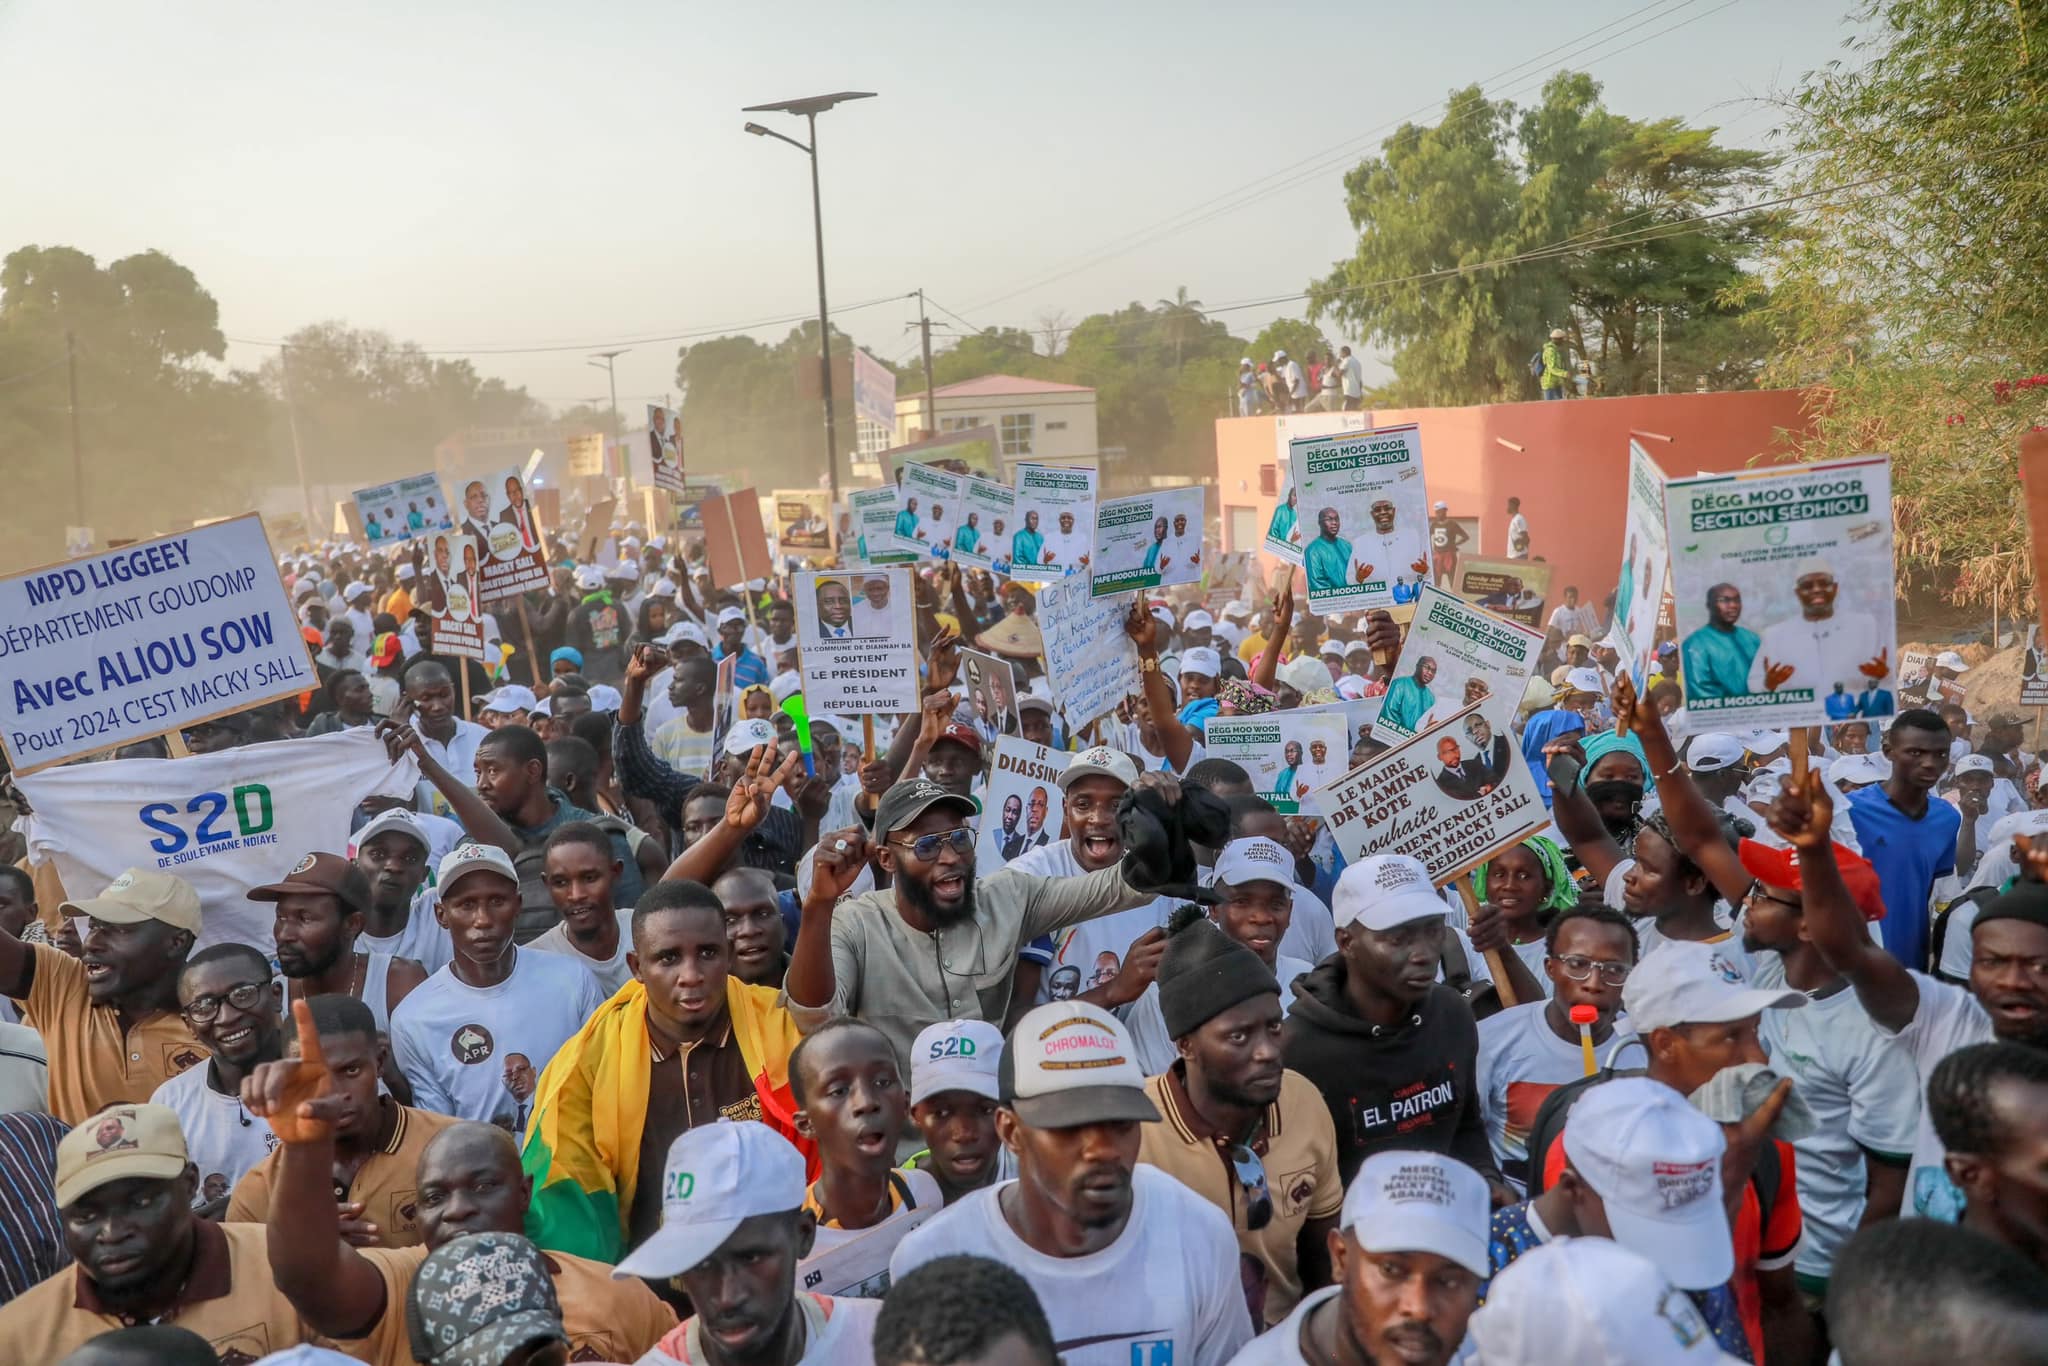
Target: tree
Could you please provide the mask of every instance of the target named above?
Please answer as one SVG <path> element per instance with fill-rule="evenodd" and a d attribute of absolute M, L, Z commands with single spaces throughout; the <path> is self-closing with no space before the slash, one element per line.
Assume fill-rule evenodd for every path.
<path fill-rule="evenodd" d="M 1812 72 L 1786 100 L 1796 192 L 1808 197 L 1808 232 L 1784 252 L 1770 315 L 1784 342 L 1771 380 L 1815 385 L 1814 432 L 1797 450 L 1812 460 L 1884 450 L 1893 454 L 1894 516 L 1902 590 L 1934 593 L 1957 605 L 2017 601 L 2029 582 L 2027 525 L 2015 488 L 2014 452 L 2023 431 L 2048 422 L 2048 384 L 2034 384 L 2048 330 L 2048 256 L 2038 244 L 2048 214 L 2048 17 L 2038 4 L 1986 4 L 1965 0 L 1867 0 L 1856 13 L 1868 35 L 1852 44 L 1855 58 Z"/>
<path fill-rule="evenodd" d="M 815 321 L 795 327 L 780 343 L 768 345 L 746 336 L 728 336 L 678 349 L 676 381 L 683 394 L 681 407 L 688 472 L 722 477 L 735 486 L 750 485 L 760 488 L 816 486 L 824 470 L 820 432 L 819 337 Z M 842 455 L 856 448 L 850 362 L 854 343 L 835 327 L 833 334 L 835 423 Z"/>
<path fill-rule="evenodd" d="M 1282 318 L 1269 323 L 1250 343 L 1249 353 L 1256 364 L 1270 364 L 1270 358 L 1277 352 L 1284 351 L 1291 358 L 1306 366 L 1310 355 L 1323 353 L 1332 349 L 1329 341 L 1313 323 L 1296 319 Z"/>
<path fill-rule="evenodd" d="M 1072 330 L 1072 319 L 1068 313 L 1059 309 L 1048 309 L 1040 313 L 1037 319 L 1038 327 L 1037 336 L 1043 343 L 1043 354 L 1049 358 L 1057 358 Z"/>
<path fill-rule="evenodd" d="M 1163 331 L 1173 344 L 1175 357 L 1175 370 L 1179 371 L 1183 363 L 1183 349 L 1186 342 L 1205 320 L 1200 300 L 1191 299 L 1186 286 L 1178 286 L 1173 300 L 1158 300 L 1157 306 L 1162 316 Z"/>

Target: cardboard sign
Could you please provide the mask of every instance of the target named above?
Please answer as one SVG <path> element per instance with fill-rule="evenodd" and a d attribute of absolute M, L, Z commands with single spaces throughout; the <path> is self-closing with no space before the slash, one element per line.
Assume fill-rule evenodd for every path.
<path fill-rule="evenodd" d="M 611 534 L 612 521 L 617 505 L 617 499 L 605 498 L 591 505 L 586 511 L 575 547 L 576 557 L 580 562 L 593 563 L 609 568 L 618 563 L 617 546 Z"/>
<path fill-rule="evenodd" d="M 1401 854 L 1419 859 L 1439 886 L 1548 826 L 1548 814 L 1510 729 L 1518 699 L 1495 696 L 1448 716 L 1442 723 L 1369 760 L 1314 796 L 1334 840 L 1349 864 L 1377 854 Z"/>
<path fill-rule="evenodd" d="M 1092 468 L 1020 463 L 1016 471 L 1015 527 L 1010 540 L 1011 577 L 1030 582 L 1050 582 L 1072 574 L 1088 574 L 1091 559 L 1096 496 L 1096 471 Z"/>
<path fill-rule="evenodd" d="M 898 489 L 893 483 L 878 487 L 852 490 L 847 496 L 851 523 L 855 539 L 854 561 L 868 566 L 910 563 L 917 558 L 915 554 L 897 548 L 895 534 L 899 497 Z"/>
<path fill-rule="evenodd" d="M 703 524 L 706 560 L 714 587 L 731 590 L 739 589 L 750 577 L 766 577 L 768 556 L 765 538 L 761 531 L 757 496 L 751 488 L 730 494 L 721 494 L 703 499 L 697 507 Z M 752 532 L 759 540 L 760 574 L 751 573 L 748 558 L 742 551 L 743 535 L 741 520 L 750 509 L 752 520 Z"/>
<path fill-rule="evenodd" d="M 813 489 L 809 490 L 778 490 L 773 493 L 777 544 L 784 553 L 826 552 L 832 548 L 830 491 Z"/>
<path fill-rule="evenodd" d="M 1345 715 L 1332 707 L 1275 711 L 1253 716 L 1212 717 L 1205 726 L 1203 745 L 1208 756 L 1236 762 L 1250 775 L 1254 791 L 1285 815 L 1298 812 L 1308 795 L 1329 785 L 1349 768 L 1350 746 Z"/>
<path fill-rule="evenodd" d="M 1135 646 L 1122 627 L 1128 605 L 1118 600 L 1094 600 L 1084 578 L 1044 585 L 1037 595 L 1037 620 L 1045 641 L 1044 657 L 1053 695 L 1064 711 L 1070 730 L 1077 731 L 1091 721 L 1114 710 L 1123 699 L 1139 690 L 1139 661 Z"/>
<path fill-rule="evenodd" d="M 1104 502 L 1097 505 L 1092 566 L 1092 592 L 1099 597 L 1199 582 L 1203 574 L 1204 487 L 1191 487 L 1158 491 Z"/>
<path fill-rule="evenodd" d="M 605 473 L 605 458 L 606 442 L 603 434 L 579 434 L 567 437 L 568 463 L 568 473 L 575 477 L 602 477 Z"/>
<path fill-rule="evenodd" d="M 982 794 L 984 816 L 980 824 L 976 852 L 976 875 L 987 876 L 1028 851 L 1064 839 L 1062 795 L 1057 784 L 1069 755 L 1012 735 L 1004 735 L 995 742 L 993 769 Z"/>
<path fill-rule="evenodd" d="M 773 557 L 762 516 L 761 499 L 754 489 L 750 487 L 735 492 L 729 499 L 733 530 L 737 543 L 741 566 L 745 580 L 766 580 L 774 576 Z"/>
<path fill-rule="evenodd" d="M 1647 669 L 1654 656 L 1657 628 L 1666 593 L 1670 561 L 1664 505 L 1665 475 L 1639 442 L 1629 441 L 1624 559 L 1617 582 L 1615 611 L 1608 643 L 1616 650 L 1639 692 L 1644 688 Z"/>
<path fill-rule="evenodd" d="M 953 532 L 950 558 L 959 565 L 1005 573 L 1009 571 L 1012 530 L 1015 524 L 1015 490 L 1010 486 L 973 475 L 961 477 L 960 499 L 961 513 Z"/>
<path fill-rule="evenodd" d="M 1306 579 L 1308 609 L 1318 613 L 1348 612 L 1415 602 L 1429 575 L 1428 511 L 1421 460 L 1419 427 L 1410 425 L 1296 442 L 1292 469 L 1299 494 L 1297 532 Z"/>
<path fill-rule="evenodd" d="M 1464 601 L 1475 604 L 1511 621 L 1540 629 L 1545 627 L 1544 611 L 1554 568 L 1546 562 L 1461 556 L 1453 591 Z"/>
<path fill-rule="evenodd" d="M 1880 456 L 1671 480 L 1666 491 L 1668 535 L 1687 713 L 1695 729 L 1733 730 L 1827 724 L 1857 716 L 1884 717 L 1896 712 L 1896 646 L 1889 458 Z"/>
<path fill-rule="evenodd" d="M 1899 696 L 1901 703 L 1922 704 L 1927 700 L 1935 656 L 1934 652 L 1906 650 L 1900 653 L 1898 670 Z"/>
<path fill-rule="evenodd" d="M 458 531 L 440 531 L 428 536 L 428 553 L 413 588 L 414 603 L 430 613 L 435 651 L 485 662 L 488 657 L 485 649 L 481 592 L 481 559 L 474 539 Z"/>
<path fill-rule="evenodd" d="M 548 587 L 547 558 L 543 529 L 526 493 L 526 481 L 517 469 L 506 469 L 486 478 L 469 480 L 463 487 L 459 519 L 455 529 L 473 538 L 482 550 L 481 583 L 484 602 L 488 603 Z"/>
<path fill-rule="evenodd" d="M 254 513 L 0 579 L 0 737 L 14 771 L 24 773 L 302 692 L 318 681 L 258 514 Z"/>
<path fill-rule="evenodd" d="M 434 473 L 426 473 L 353 491 L 352 500 L 364 541 L 372 550 L 454 527 L 453 511 Z"/>
<path fill-rule="evenodd" d="M 1484 696 L 1497 695 L 1518 701 L 1541 653 L 1545 637 L 1541 631 L 1496 616 L 1426 583 L 1398 661 L 1399 674 L 1388 687 L 1374 732 L 1375 738 L 1389 745 L 1407 739 Z"/>
<path fill-rule="evenodd" d="M 1008 662 L 993 655 L 963 648 L 960 652 L 960 668 L 975 726 L 985 746 L 993 744 L 999 736 L 1016 734 L 1020 731 L 1014 671 Z"/>
<path fill-rule="evenodd" d="M 998 430 L 991 425 L 947 433 L 886 450 L 880 457 L 886 474 L 892 479 L 903 464 L 912 462 L 930 464 L 960 475 L 974 474 L 997 482 L 1005 482 Z"/>
<path fill-rule="evenodd" d="M 911 572 L 901 567 L 852 573 L 797 573 L 795 595 L 806 708 L 815 713 L 873 714 L 881 712 L 914 713 L 920 711 Z"/>
<path fill-rule="evenodd" d="M 897 551 L 946 560 L 950 554 L 955 525 L 961 520 L 962 476 L 935 466 L 908 461 L 897 468 L 898 509 L 893 531 Z"/>
<path fill-rule="evenodd" d="M 677 493 L 684 492 L 684 451 L 680 410 L 649 403 L 646 407 L 648 452 L 650 457 L 651 482 L 658 488 Z"/>

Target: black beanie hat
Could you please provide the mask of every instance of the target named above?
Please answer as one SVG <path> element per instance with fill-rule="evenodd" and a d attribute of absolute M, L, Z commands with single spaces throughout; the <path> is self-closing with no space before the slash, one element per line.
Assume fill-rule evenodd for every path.
<path fill-rule="evenodd" d="M 1279 994 L 1279 985 L 1273 972 L 1251 950 L 1227 936 L 1207 919 L 1200 906 L 1186 906 L 1175 912 L 1168 925 L 1169 938 L 1156 975 L 1161 1011 L 1168 1036 L 1177 1041 L 1219 1014 L 1259 994 Z"/>
<path fill-rule="evenodd" d="M 2022 880 L 2013 883 L 2010 888 L 1995 897 L 1980 910 L 1971 929 L 1996 920 L 2020 920 L 2048 927 L 2048 885 Z"/>

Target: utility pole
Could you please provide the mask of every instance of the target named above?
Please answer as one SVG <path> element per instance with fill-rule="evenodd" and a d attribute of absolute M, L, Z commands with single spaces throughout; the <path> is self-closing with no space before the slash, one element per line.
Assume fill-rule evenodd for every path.
<path fill-rule="evenodd" d="M 78 387 L 75 350 L 75 335 L 68 328 L 65 337 L 69 395 L 69 423 L 71 451 L 74 469 L 74 493 L 76 526 L 87 527 L 85 504 L 84 478 L 78 415 Z"/>
<path fill-rule="evenodd" d="M 624 448 L 616 395 L 615 358 L 628 352 L 630 347 L 597 353 L 587 363 L 595 367 L 601 359 L 607 372 L 610 395 L 611 423 L 611 443 L 620 449 L 620 468 L 624 493 L 630 498 L 633 487 L 629 455 Z"/>
<path fill-rule="evenodd" d="M 288 424 L 298 478 L 302 494 L 302 509 L 306 522 L 308 543 L 315 543 L 328 528 L 316 518 L 313 498 L 311 494 L 296 416 L 290 373 L 288 345 L 280 345 L 280 371 L 281 387 L 287 411 Z"/>
<path fill-rule="evenodd" d="M 836 507 L 841 500 L 836 439 L 831 351 L 822 230 L 822 214 L 818 164 L 815 110 L 807 114 L 811 153 L 810 166 L 813 188 L 814 226 L 822 356 L 822 391 L 829 474 L 832 503 Z"/>
<path fill-rule="evenodd" d="M 936 403 L 932 364 L 930 320 L 925 312 L 924 291 L 920 288 L 917 292 L 920 308 L 919 326 L 921 334 L 923 373 L 926 388 L 924 429 L 927 436 L 935 436 L 937 432 Z"/>

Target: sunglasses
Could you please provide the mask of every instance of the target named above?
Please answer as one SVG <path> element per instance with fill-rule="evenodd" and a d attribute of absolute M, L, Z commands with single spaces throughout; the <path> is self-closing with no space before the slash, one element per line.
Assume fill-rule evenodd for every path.
<path fill-rule="evenodd" d="M 219 1013 L 223 1001 L 240 1011 L 247 1012 L 254 1008 L 270 991 L 270 983 L 243 983 L 233 987 L 224 995 L 204 995 L 196 997 L 180 1011 L 187 1020 L 202 1023 L 214 1019 Z"/>
<path fill-rule="evenodd" d="M 1595 960 L 1581 955 L 1553 955 L 1552 959 L 1557 962 L 1566 976 L 1575 981 L 1586 981 L 1597 970 L 1600 980 L 1607 985 L 1622 985 L 1630 974 L 1631 964 Z"/>
<path fill-rule="evenodd" d="M 908 850 L 918 862 L 931 862 L 938 858 L 942 850 L 949 848 L 955 853 L 964 855 L 972 852 L 976 834 L 970 829 L 963 826 L 946 831 L 927 834 L 908 841 L 892 840 L 887 842 Z"/>
<path fill-rule="evenodd" d="M 1246 1231 L 1259 1231 L 1273 1219 L 1274 1207 L 1263 1162 L 1249 1144 L 1238 1142 L 1229 1147 L 1229 1156 L 1235 1175 L 1247 1198 L 1245 1225 Z"/>

